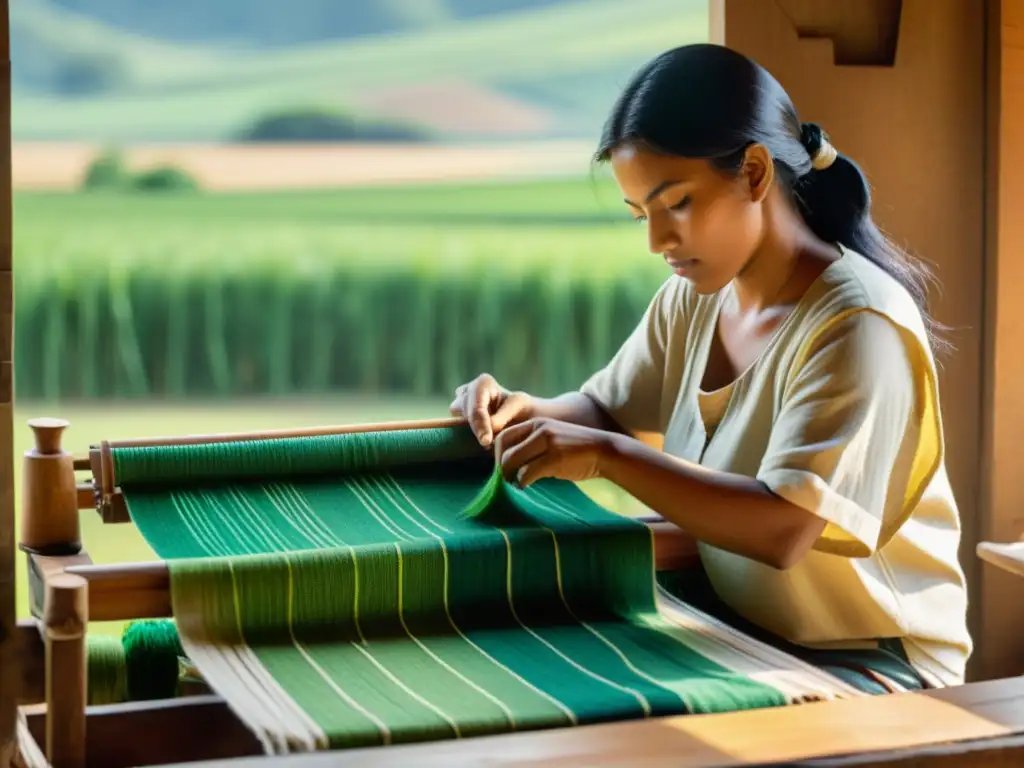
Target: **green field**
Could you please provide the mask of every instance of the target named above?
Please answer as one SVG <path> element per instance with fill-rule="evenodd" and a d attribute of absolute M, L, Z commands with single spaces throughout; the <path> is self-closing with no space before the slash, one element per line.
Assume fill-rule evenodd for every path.
<path fill-rule="evenodd" d="M 178 45 L 124 33 L 41 1 L 12 3 L 12 35 L 47 41 L 56 56 L 69 52 L 117 54 L 130 77 L 122 87 L 104 94 L 68 99 L 18 89 L 13 110 L 13 130 L 16 138 L 51 139 L 100 138 L 106 140 L 224 140 L 264 112 L 286 106 L 313 104 L 344 106 L 358 95 L 413 84 L 436 82 L 466 82 L 507 94 L 551 111 L 557 118 L 556 134 L 593 136 L 622 83 L 631 71 L 664 48 L 707 39 L 707 2 L 700 0 L 572 0 L 549 7 L 453 22 L 395 34 L 276 49 L 239 45 Z"/>
<path fill-rule="evenodd" d="M 87 452 L 89 445 L 104 439 L 246 431 L 330 424 L 363 423 L 393 420 L 445 418 L 448 414 L 448 401 L 404 398 L 340 398 L 315 400 L 290 398 L 286 400 L 241 401 L 230 404 L 195 404 L 188 406 L 170 406 L 158 403 L 136 404 L 62 405 L 20 404 L 15 411 L 15 454 L 17 462 L 32 443 L 31 430 L 25 425 L 28 419 L 46 415 L 67 419 L 71 424 L 64 441 L 65 449 L 79 454 Z M 156 557 L 134 527 L 127 524 L 103 525 L 96 514 L 86 511 L 81 513 L 84 546 L 95 562 L 116 563 L 152 560 Z M 615 488 L 599 482 L 586 484 L 586 489 L 596 500 L 624 514 L 634 514 L 642 508 L 634 500 Z M 18 616 L 28 616 L 27 589 L 23 556 L 18 557 Z M 16 520 L 20 515 L 20 462 L 16 468 Z M 99 631 L 120 631 L 121 623 L 96 625 Z"/>
<path fill-rule="evenodd" d="M 58 398 L 225 397 L 382 391 L 431 397 L 446 394 L 470 371 L 489 370 L 516 385 L 544 395 L 574 386 L 608 358 L 634 326 L 666 273 L 662 261 L 648 253 L 644 230 L 631 222 L 616 190 L 603 172 L 590 179 L 504 184 L 446 185 L 289 194 L 122 196 L 103 194 L 18 194 L 15 206 L 17 384 L 19 395 L 52 401 Z"/>

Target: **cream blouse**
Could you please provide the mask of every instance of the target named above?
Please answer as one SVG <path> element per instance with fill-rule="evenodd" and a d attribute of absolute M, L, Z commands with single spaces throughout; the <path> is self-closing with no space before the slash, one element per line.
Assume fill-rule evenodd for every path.
<path fill-rule="evenodd" d="M 785 572 L 702 543 L 702 562 L 719 597 L 744 617 L 787 640 L 810 647 L 868 648 L 882 638 L 901 637 L 912 664 L 936 686 L 961 683 L 972 645 L 966 626 L 967 597 L 964 575 L 958 560 L 961 521 L 943 462 L 943 437 L 934 362 L 922 318 L 910 295 L 891 276 L 861 255 L 847 250 L 816 281 L 780 327 L 761 357 L 726 388 L 706 394 L 700 388 L 723 294 L 699 296 L 685 280 L 673 276 L 659 289 L 642 321 L 607 366 L 581 387 L 629 431 L 661 433 L 665 452 L 709 468 L 758 478 L 774 493 L 828 521 L 814 549 Z"/>

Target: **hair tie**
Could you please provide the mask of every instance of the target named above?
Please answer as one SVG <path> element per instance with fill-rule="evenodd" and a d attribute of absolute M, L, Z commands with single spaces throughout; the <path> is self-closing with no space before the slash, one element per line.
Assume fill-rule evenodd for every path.
<path fill-rule="evenodd" d="M 826 133 L 817 125 L 813 123 L 802 123 L 801 128 L 801 141 L 811 158 L 812 166 L 815 170 L 823 170 L 828 168 L 834 163 L 838 156 L 838 152 L 831 143 Z"/>

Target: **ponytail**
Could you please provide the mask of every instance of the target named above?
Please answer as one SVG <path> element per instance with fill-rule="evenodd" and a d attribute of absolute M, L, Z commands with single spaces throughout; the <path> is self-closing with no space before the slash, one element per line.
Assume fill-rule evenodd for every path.
<path fill-rule="evenodd" d="M 925 265 L 911 257 L 889 240 L 878 228 L 871 216 L 871 193 L 866 177 L 854 161 L 836 151 L 826 134 L 815 123 L 804 123 L 801 127 L 801 140 L 811 159 L 811 170 L 796 179 L 791 188 L 792 198 L 806 224 L 822 241 L 838 243 L 864 256 L 889 274 L 907 290 L 921 312 L 934 351 L 946 351 L 948 343 L 942 336 L 944 329 L 927 313 L 927 294 L 932 275 Z"/>

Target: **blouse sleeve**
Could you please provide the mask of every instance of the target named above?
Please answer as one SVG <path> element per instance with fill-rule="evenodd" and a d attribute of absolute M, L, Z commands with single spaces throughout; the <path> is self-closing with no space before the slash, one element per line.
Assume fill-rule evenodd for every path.
<path fill-rule="evenodd" d="M 667 282 L 654 297 L 639 323 L 609 362 L 584 383 L 580 391 L 596 402 L 620 427 L 631 433 L 657 433 L 662 431 L 661 416 L 661 404 L 670 327 L 670 313 L 674 311 L 675 298 Z"/>
<path fill-rule="evenodd" d="M 828 522 L 815 550 L 853 557 L 867 557 L 883 546 L 908 517 L 941 456 L 941 434 L 933 416 L 930 369 L 915 337 L 874 311 L 855 311 L 834 323 L 811 342 L 809 348 L 790 376 L 757 477 L 774 493 Z"/>

